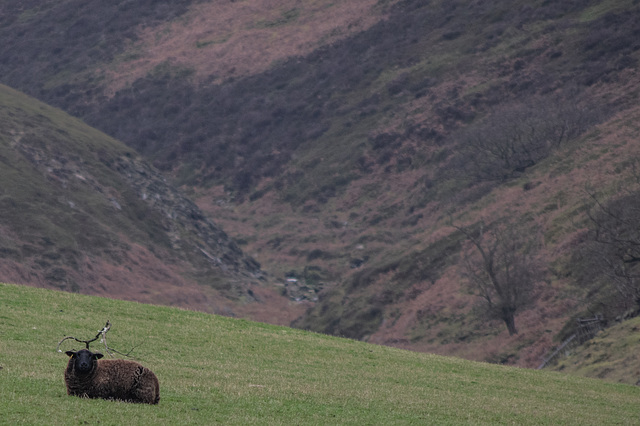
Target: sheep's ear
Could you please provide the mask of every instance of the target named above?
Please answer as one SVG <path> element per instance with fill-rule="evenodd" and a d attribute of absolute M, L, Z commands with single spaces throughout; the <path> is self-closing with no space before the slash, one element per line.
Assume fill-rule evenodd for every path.
<path fill-rule="evenodd" d="M 95 359 L 99 359 L 103 358 L 104 355 L 100 353 L 94 353 L 94 357 Z"/>
<path fill-rule="evenodd" d="M 75 351 L 67 351 L 65 352 L 69 357 L 73 357 L 76 353 Z"/>

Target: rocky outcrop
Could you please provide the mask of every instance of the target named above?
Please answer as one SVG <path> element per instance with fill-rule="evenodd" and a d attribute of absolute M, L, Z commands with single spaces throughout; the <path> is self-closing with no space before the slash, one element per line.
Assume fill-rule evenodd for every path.
<path fill-rule="evenodd" d="M 252 258 L 245 255 L 232 239 L 215 224 L 204 215 L 197 205 L 170 184 L 164 176 L 143 161 L 126 156 L 120 156 L 108 165 L 127 181 L 143 201 L 155 211 L 160 213 L 162 222 L 170 238 L 172 249 L 198 256 L 226 272 L 231 272 L 258 278 L 262 277 L 259 263 Z"/>

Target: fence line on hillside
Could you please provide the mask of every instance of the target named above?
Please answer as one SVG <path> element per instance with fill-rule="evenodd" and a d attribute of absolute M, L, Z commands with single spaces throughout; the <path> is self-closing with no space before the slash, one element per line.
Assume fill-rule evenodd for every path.
<path fill-rule="evenodd" d="M 581 318 L 577 320 L 578 327 L 575 333 L 563 341 L 564 342 L 549 355 L 543 358 L 542 362 L 537 369 L 541 369 L 557 361 L 560 356 L 568 356 L 573 348 L 580 345 L 594 337 L 602 328 L 603 318 L 599 315 L 597 315 L 592 318 Z"/>

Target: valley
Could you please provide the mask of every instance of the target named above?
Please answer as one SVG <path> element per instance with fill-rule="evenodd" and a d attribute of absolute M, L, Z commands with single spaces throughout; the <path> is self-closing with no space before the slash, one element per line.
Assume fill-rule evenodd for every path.
<path fill-rule="evenodd" d="M 2 280 L 184 307 L 286 325 L 406 349 L 535 368 L 543 356 L 565 338 L 578 317 L 599 313 L 611 324 L 637 310 L 637 270 L 629 258 L 596 256 L 630 228 L 606 224 L 599 214 L 638 196 L 638 78 L 640 7 L 635 1 L 579 0 L 561 2 L 371 0 L 298 2 L 290 0 L 155 2 L 46 2 L 33 0 L 21 6 L 1 5 L 0 36 L 7 47 L 0 52 L 0 82 L 63 110 L 126 145 L 110 164 L 125 177 L 144 169 L 145 181 L 128 179 L 117 192 L 97 178 L 92 181 L 106 196 L 88 217 L 131 204 L 130 223 L 112 223 L 99 217 L 118 250 L 97 250 L 98 240 L 72 252 L 75 263 L 85 251 L 94 271 L 83 279 L 58 257 L 47 261 L 50 272 L 40 272 L 25 251 L 24 232 L 12 219 L 1 222 L 0 230 L 15 243 L 5 245 Z M 529 287 L 527 303 L 516 302 L 476 284 L 488 279 L 472 236 L 490 253 L 502 231 L 517 229 L 517 258 L 496 263 L 529 261 L 541 271 Z M 35 164 L 49 181 L 87 174 L 79 159 L 86 154 L 72 152 L 63 168 L 49 160 Z M 509 334 L 498 303 L 513 304 L 518 334 Z M 30 132 L 28 121 L 3 134 L 4 145 Z M 62 271 L 73 277 L 74 285 L 50 279 Z M 53 129 L 38 130 L 39 137 L 64 130 L 66 118 Z M 75 222 L 71 218 L 60 233 L 71 232 Z M 632 246 L 624 249 L 634 253 L 638 240 L 632 232 Z M 17 211 L 3 192 L 7 211 Z M 108 283 L 89 285 L 109 275 Z M 140 283 L 117 287 L 113 282 Z M 30 189 L 43 184 L 29 180 Z"/>

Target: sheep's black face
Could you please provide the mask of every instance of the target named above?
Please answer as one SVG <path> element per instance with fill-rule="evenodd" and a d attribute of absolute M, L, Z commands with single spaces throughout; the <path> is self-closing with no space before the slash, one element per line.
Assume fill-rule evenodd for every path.
<path fill-rule="evenodd" d="M 86 349 L 84 349 L 76 352 L 70 351 L 66 353 L 71 357 L 74 367 L 74 373 L 81 375 L 85 375 L 91 373 L 95 367 L 96 361 L 104 356 L 99 353 L 93 353 Z"/>

